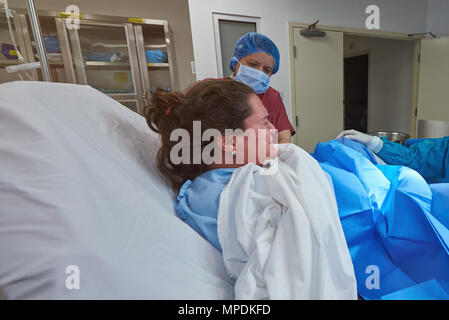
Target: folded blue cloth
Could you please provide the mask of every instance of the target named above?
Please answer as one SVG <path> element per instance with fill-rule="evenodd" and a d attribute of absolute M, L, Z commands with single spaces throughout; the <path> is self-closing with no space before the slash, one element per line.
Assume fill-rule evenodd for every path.
<path fill-rule="evenodd" d="M 146 58 L 147 62 L 152 63 L 166 63 L 168 60 L 167 53 L 161 50 L 157 49 L 158 50 L 146 50 Z"/>

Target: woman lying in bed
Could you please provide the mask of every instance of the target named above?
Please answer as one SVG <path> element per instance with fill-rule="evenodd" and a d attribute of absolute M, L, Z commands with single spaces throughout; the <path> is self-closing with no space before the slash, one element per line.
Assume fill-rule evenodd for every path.
<path fill-rule="evenodd" d="M 230 276 L 236 280 L 235 291 L 237 298 L 258 298 L 351 299 L 356 297 L 354 271 L 357 279 L 357 291 L 365 298 L 426 298 L 429 293 L 431 298 L 446 298 L 449 291 L 447 286 L 449 261 L 446 250 L 446 226 L 441 221 L 441 206 L 432 204 L 432 191 L 416 172 L 404 167 L 379 166 L 363 146 L 349 145 L 343 140 L 319 144 L 312 157 L 297 146 L 290 144 L 277 147 L 275 130 L 269 121 L 266 109 L 250 88 L 238 82 L 227 80 L 212 80 L 198 83 L 185 94 L 160 92 L 153 95 L 152 102 L 146 109 L 146 116 L 149 127 L 160 134 L 161 146 L 158 155 L 158 168 L 170 183 L 177 196 L 175 207 L 176 214 L 221 252 Z M 445 199 L 445 190 L 433 198 Z"/>

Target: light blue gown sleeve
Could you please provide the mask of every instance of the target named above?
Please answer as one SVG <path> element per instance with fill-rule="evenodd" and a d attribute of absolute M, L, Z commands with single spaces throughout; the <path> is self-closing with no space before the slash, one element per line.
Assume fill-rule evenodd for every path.
<path fill-rule="evenodd" d="M 220 251 L 222 250 L 218 239 L 217 226 L 217 220 L 221 193 L 231 178 L 234 168 L 222 168 L 218 169 L 210 170 L 195 178 L 194 181 L 187 180 L 182 187 L 174 204 L 175 211 L 178 217 L 182 219 L 187 224 Z"/>
<path fill-rule="evenodd" d="M 442 138 L 425 140 L 407 147 L 390 141 L 383 137 L 383 148 L 376 154 L 388 164 L 395 165 L 401 165 L 409 167 L 421 174 L 427 182 L 431 183 L 438 182 L 449 182 L 449 137 Z"/>

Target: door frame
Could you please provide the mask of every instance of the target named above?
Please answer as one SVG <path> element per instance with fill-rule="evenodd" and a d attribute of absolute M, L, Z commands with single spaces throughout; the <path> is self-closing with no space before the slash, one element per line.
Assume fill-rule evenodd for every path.
<path fill-rule="evenodd" d="M 256 26 L 256 32 L 260 32 L 260 17 L 248 16 L 234 15 L 232 14 L 216 13 L 214 11 L 213 16 L 214 33 L 215 43 L 215 50 L 216 54 L 217 70 L 218 78 L 222 78 L 223 76 L 222 56 L 221 51 L 221 45 L 219 24 L 219 20 L 225 20 L 230 21 L 241 22 L 254 23 Z"/>
<path fill-rule="evenodd" d="M 316 29 L 324 31 L 330 31 L 343 32 L 343 35 L 352 35 L 390 39 L 414 41 L 413 75 L 412 92 L 412 96 L 410 110 L 410 134 L 411 138 L 417 138 L 417 118 L 416 113 L 418 101 L 419 69 L 420 41 L 425 37 L 423 35 L 410 37 L 408 34 L 388 31 L 351 28 L 322 25 L 317 25 Z M 295 128 L 298 132 L 298 109 L 296 100 L 295 85 L 295 74 L 294 70 L 295 66 L 296 50 L 294 47 L 294 31 L 298 28 L 308 28 L 310 24 L 301 22 L 288 22 L 289 52 L 290 76 L 292 109 L 292 118 L 294 121 Z M 298 144 L 297 138 L 298 134 L 293 137 L 293 143 Z"/>

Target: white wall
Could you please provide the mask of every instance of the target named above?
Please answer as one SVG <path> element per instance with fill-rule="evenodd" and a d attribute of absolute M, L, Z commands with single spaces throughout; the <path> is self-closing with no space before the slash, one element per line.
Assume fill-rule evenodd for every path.
<path fill-rule="evenodd" d="M 345 55 L 357 52 L 369 51 L 368 92 L 368 132 L 381 131 L 397 131 L 410 133 L 410 113 L 412 100 L 414 41 L 384 39 L 378 38 L 354 36 L 347 35 L 344 37 Z"/>
<path fill-rule="evenodd" d="M 427 31 L 431 32 L 437 36 L 449 35 L 449 0 L 428 0 L 428 9 L 427 16 L 428 26 Z"/>
<path fill-rule="evenodd" d="M 284 101 L 288 113 L 291 117 L 291 95 L 288 28 L 288 22 L 298 22 L 311 23 L 318 19 L 324 25 L 358 28 L 365 28 L 366 17 L 365 10 L 368 5 L 375 4 L 380 7 L 380 26 L 382 30 L 406 33 L 417 33 L 424 32 L 427 28 L 427 0 L 289 0 L 189 0 L 189 8 L 197 80 L 217 76 L 217 68 L 212 13 L 223 13 L 257 17 L 261 18 L 261 31 L 273 40 L 278 46 L 281 56 L 280 71 L 272 77 L 271 85 L 283 93 Z"/>

